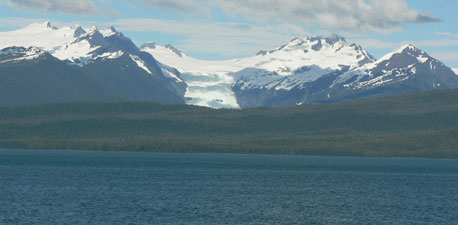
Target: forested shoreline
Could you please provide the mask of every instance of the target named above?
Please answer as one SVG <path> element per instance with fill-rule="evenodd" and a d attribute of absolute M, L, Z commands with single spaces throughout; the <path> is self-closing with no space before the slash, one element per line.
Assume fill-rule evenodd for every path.
<path fill-rule="evenodd" d="M 183 105 L 166 105 L 151 103 L 132 102 L 118 103 L 68 103 L 32 106 L 6 107 L 0 108 L 0 148 L 15 149 L 69 149 L 119 151 L 177 152 L 267 154 L 342 156 L 417 157 L 458 158 L 458 89 L 453 89 L 390 97 L 368 99 L 342 103 L 301 106 L 286 108 L 256 108 L 243 110 L 225 109 L 212 109 L 203 107 Z"/>

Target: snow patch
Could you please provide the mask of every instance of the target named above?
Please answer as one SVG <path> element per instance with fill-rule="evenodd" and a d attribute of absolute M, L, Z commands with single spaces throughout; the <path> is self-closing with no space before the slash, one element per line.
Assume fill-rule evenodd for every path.
<path fill-rule="evenodd" d="M 407 44 L 392 52 L 385 55 L 378 60 L 377 61 L 377 62 L 381 62 L 389 60 L 395 55 L 398 54 L 400 54 L 406 50 L 409 51 L 415 51 L 417 48 L 411 44 Z"/>
<path fill-rule="evenodd" d="M 184 82 L 182 81 L 184 80 L 181 80 L 178 76 L 171 72 L 167 70 L 163 69 L 162 71 L 164 75 L 165 75 L 175 80 L 180 83 Z"/>
<path fill-rule="evenodd" d="M 116 34 L 117 32 L 115 28 L 113 27 L 112 27 L 108 29 L 98 29 L 98 30 L 103 36 L 104 37 L 109 37 Z"/>
<path fill-rule="evenodd" d="M 152 73 L 147 67 L 144 61 L 139 57 L 135 55 L 129 54 L 130 58 L 141 68 L 150 74 L 152 74 Z"/>
<path fill-rule="evenodd" d="M 421 55 L 417 57 L 416 57 L 419 62 L 421 63 L 425 63 L 430 59 L 423 54 Z"/>
<path fill-rule="evenodd" d="M 124 52 L 120 50 L 116 52 L 108 52 L 96 57 L 97 58 L 102 58 L 115 59 L 121 57 L 124 53 Z"/>
<path fill-rule="evenodd" d="M 94 51 L 99 48 L 99 46 L 91 47 L 90 43 L 86 40 L 85 40 L 78 42 L 74 42 L 68 45 L 65 45 L 61 47 L 53 52 L 53 56 L 61 60 L 68 60 L 75 64 L 83 65 L 93 60 L 92 57 L 91 52 Z"/>
<path fill-rule="evenodd" d="M 390 75 L 389 74 L 385 74 L 387 75 L 384 75 L 376 77 L 373 79 L 363 82 L 361 82 L 357 84 L 357 88 L 361 88 L 367 86 L 380 86 L 388 82 L 390 82 L 394 80 L 391 78 L 386 78 Z"/>

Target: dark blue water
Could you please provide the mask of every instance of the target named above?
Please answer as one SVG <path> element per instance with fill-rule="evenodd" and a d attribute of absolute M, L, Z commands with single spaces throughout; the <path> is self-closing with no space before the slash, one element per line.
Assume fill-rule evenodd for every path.
<path fill-rule="evenodd" d="M 0 224 L 458 224 L 458 160 L 453 160 L 311 157 L 241 155 L 131 153 L 113 152 L 0 150 Z"/>

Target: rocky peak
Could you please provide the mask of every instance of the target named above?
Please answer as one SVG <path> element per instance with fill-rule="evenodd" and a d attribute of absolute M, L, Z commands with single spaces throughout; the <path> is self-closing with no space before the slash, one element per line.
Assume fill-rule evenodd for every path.
<path fill-rule="evenodd" d="M 166 48 L 178 55 L 178 56 L 183 57 L 184 54 L 182 54 L 184 53 L 170 44 L 166 44 L 168 45 L 165 45 L 165 49 Z"/>
<path fill-rule="evenodd" d="M 149 41 L 151 42 L 147 42 L 141 45 L 140 47 L 141 49 L 146 48 L 148 48 L 155 49 L 157 44 L 155 42 Z"/>
<path fill-rule="evenodd" d="M 75 25 L 75 30 L 73 36 L 74 37 L 76 38 L 81 36 L 85 34 L 87 32 L 79 25 Z"/>

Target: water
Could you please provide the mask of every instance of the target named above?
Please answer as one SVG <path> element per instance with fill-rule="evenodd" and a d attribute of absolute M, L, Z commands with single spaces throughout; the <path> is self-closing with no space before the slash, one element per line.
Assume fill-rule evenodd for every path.
<path fill-rule="evenodd" d="M 0 150 L 0 224 L 458 224 L 458 160 L 453 160 L 314 157 L 194 154 L 131 153 L 114 152 Z"/>

